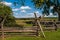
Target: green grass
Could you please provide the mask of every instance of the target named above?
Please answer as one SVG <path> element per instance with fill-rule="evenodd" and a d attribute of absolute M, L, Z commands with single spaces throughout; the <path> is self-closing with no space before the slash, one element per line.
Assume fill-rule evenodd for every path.
<path fill-rule="evenodd" d="M 60 32 L 58 31 L 54 32 L 47 32 L 45 33 L 46 37 L 46 40 L 60 40 Z"/>
<path fill-rule="evenodd" d="M 21 36 L 23 37 L 15 36 L 17 37 L 7 38 L 5 39 L 8 40 L 39 40 L 41 38 L 35 37 L 27 37 Z"/>
<path fill-rule="evenodd" d="M 46 40 L 44 38 L 40 36 L 41 37 L 35 36 L 13 36 L 9 37 L 6 37 L 5 40 Z M 46 39 L 47 40 L 60 40 L 60 29 L 57 30 L 59 31 L 45 31 Z"/>
<path fill-rule="evenodd" d="M 26 27 L 29 27 L 33 25 L 31 24 L 25 23 L 33 20 L 16 20 L 16 24 Z"/>

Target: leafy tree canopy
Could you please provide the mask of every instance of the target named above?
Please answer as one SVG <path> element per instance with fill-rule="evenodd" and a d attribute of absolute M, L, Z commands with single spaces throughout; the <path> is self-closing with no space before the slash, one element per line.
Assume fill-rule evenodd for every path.
<path fill-rule="evenodd" d="M 7 16 L 5 21 L 4 24 L 6 26 L 10 26 L 15 25 L 15 18 L 14 20 L 12 9 L 10 7 L 0 3 L 0 23 L 1 23 L 3 19 L 4 21 L 5 16 Z"/>

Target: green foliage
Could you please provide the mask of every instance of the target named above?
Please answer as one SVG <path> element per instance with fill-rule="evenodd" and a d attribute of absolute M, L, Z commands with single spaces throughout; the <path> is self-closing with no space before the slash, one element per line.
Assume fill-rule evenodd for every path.
<path fill-rule="evenodd" d="M 12 26 L 12 27 L 16 25 L 16 24 L 15 20 L 13 16 L 11 17 L 12 16 L 8 16 L 4 24 L 6 24 L 4 25 L 8 27 Z"/>
<path fill-rule="evenodd" d="M 15 24 L 15 20 L 12 14 L 13 14 L 12 9 L 10 7 L 3 4 L 0 4 L 0 10 L 1 8 L 0 13 L 0 18 L 1 16 L 4 20 L 5 16 L 7 16 L 5 21 L 4 24 L 6 26 L 10 26 Z"/>
<path fill-rule="evenodd" d="M 7 15 L 11 15 L 12 13 L 12 11 L 10 7 L 3 4 L 0 4 L 0 10 L 1 8 L 0 12 L 0 16 L 5 17 Z"/>
<path fill-rule="evenodd" d="M 36 8 L 40 8 L 41 5 L 43 5 L 43 3 L 49 1 L 47 0 L 32 0 L 32 1 L 34 4 Z"/>
<path fill-rule="evenodd" d="M 43 13 L 44 15 L 44 13 L 48 15 L 49 15 L 49 11 L 51 6 L 53 6 L 55 7 L 51 10 L 53 10 L 53 15 L 55 11 L 56 13 L 57 11 L 59 19 L 58 19 L 60 22 L 60 5 L 59 0 L 34 0 L 31 2 L 33 2 L 36 8 L 40 8 L 42 6 L 44 10 Z M 47 9 L 48 9 L 48 10 L 47 11 Z"/>

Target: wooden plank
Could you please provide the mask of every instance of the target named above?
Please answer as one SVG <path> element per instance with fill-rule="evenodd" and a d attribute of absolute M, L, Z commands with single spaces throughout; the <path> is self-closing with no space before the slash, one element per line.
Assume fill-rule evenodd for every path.
<path fill-rule="evenodd" d="M 44 27 L 53 27 L 53 25 L 44 25 Z"/>
<path fill-rule="evenodd" d="M 6 30 L 3 32 L 36 32 L 36 30 Z M 2 32 L 1 30 L 0 32 Z"/>
<path fill-rule="evenodd" d="M 34 14 L 36 19 L 39 26 L 44 37 L 45 39 L 45 35 L 41 26 L 39 20 L 37 20 L 37 16 L 35 12 Z"/>

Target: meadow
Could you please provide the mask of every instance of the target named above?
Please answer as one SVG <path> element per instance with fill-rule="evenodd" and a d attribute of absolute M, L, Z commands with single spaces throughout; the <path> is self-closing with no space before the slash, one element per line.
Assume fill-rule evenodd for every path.
<path fill-rule="evenodd" d="M 15 20 L 17 22 L 15 23 L 21 26 L 28 27 L 30 27 L 34 24 L 32 22 L 36 21 L 35 20 L 35 18 L 19 18 Z M 58 21 L 58 18 L 56 17 L 46 17 L 39 19 L 39 18 L 37 19 L 41 21 L 39 22 L 44 21 L 54 21 L 52 20 Z"/>

